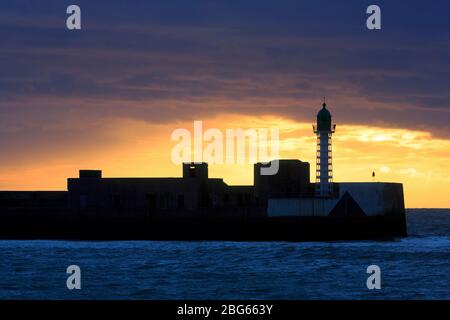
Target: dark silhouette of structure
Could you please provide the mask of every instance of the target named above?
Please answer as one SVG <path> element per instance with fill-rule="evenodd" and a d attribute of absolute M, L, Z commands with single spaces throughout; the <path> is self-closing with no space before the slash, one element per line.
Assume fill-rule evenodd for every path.
<path fill-rule="evenodd" d="M 332 125 L 332 115 L 326 107 L 325 99 L 321 109 L 317 115 L 317 121 L 316 125 L 313 125 L 313 130 L 317 137 L 316 164 L 316 190 L 317 194 L 323 197 L 326 197 L 333 193 L 333 184 L 332 186 L 333 178 L 332 155 L 332 135 L 335 131 L 336 125 Z"/>
<path fill-rule="evenodd" d="M 69 178 L 67 192 L 0 192 L 0 237 L 9 238 L 119 239 L 200 240 L 206 239 L 227 240 L 309 240 L 364 239 L 391 236 L 406 236 L 405 214 L 402 185 L 395 183 L 332 183 L 330 171 L 331 157 L 328 153 L 331 142 L 331 115 L 324 105 L 318 115 L 318 121 L 315 131 L 318 135 L 317 183 L 310 183 L 310 164 L 299 160 L 279 160 L 279 172 L 274 175 L 261 175 L 261 168 L 267 164 L 258 163 L 254 165 L 254 184 L 250 186 L 229 186 L 221 179 L 208 177 L 208 163 L 183 163 L 181 178 L 103 178 L 101 170 L 80 170 L 78 178 Z"/>

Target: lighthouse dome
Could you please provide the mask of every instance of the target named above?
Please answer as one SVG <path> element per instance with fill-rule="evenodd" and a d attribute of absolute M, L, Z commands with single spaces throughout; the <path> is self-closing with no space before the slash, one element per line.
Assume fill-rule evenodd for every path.
<path fill-rule="evenodd" d="M 317 116 L 317 130 L 320 131 L 331 131 L 331 114 L 327 108 L 326 107 L 326 103 L 323 103 L 322 108 L 318 113 Z"/>

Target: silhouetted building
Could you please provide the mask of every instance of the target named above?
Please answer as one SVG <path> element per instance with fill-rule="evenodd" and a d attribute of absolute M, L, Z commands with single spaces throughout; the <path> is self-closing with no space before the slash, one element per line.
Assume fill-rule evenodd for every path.
<path fill-rule="evenodd" d="M 310 166 L 308 162 L 303 162 L 299 160 L 279 160 L 277 175 L 261 175 L 261 168 L 273 165 L 272 163 L 268 164 L 258 163 L 254 165 L 254 175 L 255 201 L 261 206 L 266 207 L 268 199 L 273 196 L 282 194 L 291 196 L 304 197 L 313 196 L 314 187 L 310 183 Z"/>
<path fill-rule="evenodd" d="M 84 170 L 80 170 L 80 177 L 68 179 L 69 208 L 79 214 L 93 216 L 106 216 L 123 215 L 134 216 L 179 215 L 187 216 L 198 215 L 214 215 L 221 214 L 236 215 L 248 210 L 254 205 L 253 186 L 228 186 L 222 179 L 208 178 L 208 163 L 183 163 L 183 176 L 179 178 L 101 178 L 101 172 L 86 175 Z"/>

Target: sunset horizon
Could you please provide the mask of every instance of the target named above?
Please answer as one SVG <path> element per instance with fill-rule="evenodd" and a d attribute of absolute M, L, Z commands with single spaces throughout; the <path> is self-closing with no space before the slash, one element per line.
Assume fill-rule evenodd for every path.
<path fill-rule="evenodd" d="M 445 198 L 446 186 L 450 187 L 450 180 L 444 173 L 450 168 L 448 164 L 439 170 L 428 169 L 429 163 L 443 164 L 442 159 L 429 159 L 425 165 L 421 156 L 432 156 L 441 149 L 450 154 L 450 141 L 433 137 L 430 132 L 397 128 L 388 128 L 376 126 L 350 125 L 342 124 L 334 117 L 337 127 L 333 140 L 335 182 L 398 182 L 404 184 L 406 208 L 450 208 L 450 200 Z M 67 178 L 76 177 L 79 169 L 101 169 L 106 177 L 178 177 L 182 174 L 180 165 L 171 163 L 171 149 L 177 144 L 169 140 L 171 131 L 181 127 L 193 132 L 193 122 L 157 125 L 158 135 L 151 134 L 155 126 L 135 121 L 127 131 L 125 124 L 120 126 L 132 137 L 105 151 L 98 147 L 84 155 L 72 150 L 60 154 L 47 165 L 31 166 L 23 165 L 13 170 L 14 174 L 1 173 L 3 178 L 0 182 L 0 189 L 13 191 L 24 190 L 67 190 Z M 312 123 L 302 122 L 270 115 L 260 117 L 228 115 L 224 114 L 205 120 L 205 128 L 238 129 L 280 127 L 280 159 L 297 159 L 311 163 L 310 175 L 314 177 L 315 136 L 312 131 Z M 210 164 L 210 177 L 223 178 L 228 185 L 253 185 L 253 164 L 246 159 L 246 164 Z M 372 171 L 377 175 L 372 178 Z M 438 197 L 440 190 L 442 198 Z M 329 109 L 333 112 L 332 104 Z"/>

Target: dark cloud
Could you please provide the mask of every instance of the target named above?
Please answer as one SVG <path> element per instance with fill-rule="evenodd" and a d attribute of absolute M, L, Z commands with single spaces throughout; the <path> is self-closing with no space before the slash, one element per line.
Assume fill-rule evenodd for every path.
<path fill-rule="evenodd" d="M 71 3 L 64 1 L 2 1 L 0 20 L 0 71 L 0 147 L 4 150 L 16 150 L 17 145 L 58 144 L 85 140 L 96 133 L 97 123 L 109 118 L 130 118 L 153 122 L 165 122 L 206 117 L 219 113 L 276 114 L 303 121 L 312 121 L 322 96 L 326 95 L 338 123 L 370 124 L 428 130 L 439 136 L 450 138 L 450 41 L 450 23 L 447 15 L 450 5 L 445 1 L 411 1 L 407 3 L 379 1 L 383 16 L 383 31 L 370 33 L 365 27 L 365 10 L 370 3 L 366 1 L 211 1 L 181 1 L 77 1 L 82 8 L 83 31 L 71 32 L 65 29 L 65 7 Z M 42 129 L 56 123 L 62 124 L 56 135 Z"/>

